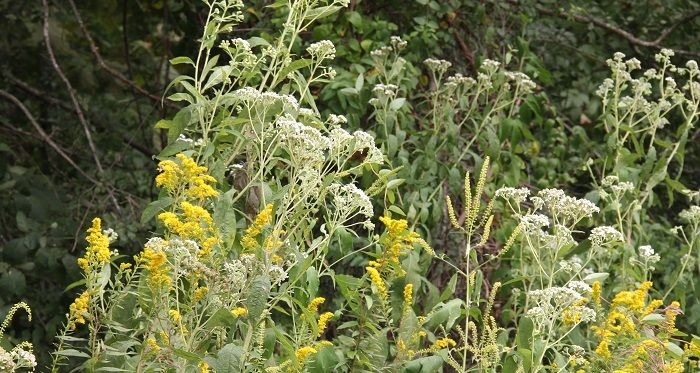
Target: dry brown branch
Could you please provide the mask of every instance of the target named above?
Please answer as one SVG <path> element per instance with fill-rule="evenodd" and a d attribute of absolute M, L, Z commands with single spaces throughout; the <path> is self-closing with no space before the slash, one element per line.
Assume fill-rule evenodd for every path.
<path fill-rule="evenodd" d="M 49 8 L 47 0 L 42 0 L 44 11 L 43 18 L 44 16 L 43 33 L 44 39 L 47 51 L 53 67 L 63 82 L 67 89 L 76 114 L 83 129 L 89 146 L 92 152 L 93 158 L 99 173 L 102 174 L 104 171 L 101 164 L 96 147 L 93 141 L 88 122 L 81 108 L 77 98 L 76 92 L 69 80 L 62 70 L 57 60 L 52 47 L 49 32 Z"/>
<path fill-rule="evenodd" d="M 674 31 L 680 25 L 700 15 L 700 9 L 691 12 L 675 21 L 667 28 L 663 30 L 655 40 L 646 40 L 639 38 L 631 33 L 615 25 L 606 22 L 595 17 L 552 10 L 537 6 L 537 10 L 542 13 L 555 16 L 566 19 L 572 19 L 579 22 L 592 24 L 622 37 L 634 45 L 658 49 L 666 48 L 672 50 L 677 54 L 691 56 L 700 57 L 700 52 L 686 50 L 673 48 L 661 45 L 664 39 Z"/>
<path fill-rule="evenodd" d="M 115 69 L 108 65 L 102 57 L 94 40 L 88 30 L 73 0 L 69 0 L 70 5 L 82 32 L 89 44 L 92 53 L 99 67 L 101 68 L 121 82 L 127 85 L 140 94 L 160 103 L 174 108 L 178 108 L 178 106 L 171 102 L 163 100 L 162 97 L 152 94 L 144 89 Z"/>
<path fill-rule="evenodd" d="M 43 129 L 28 109 L 18 98 L 6 91 L 0 89 L 0 95 L 13 103 L 22 111 L 41 138 L 45 142 L 53 149 L 84 177 L 96 185 L 102 185 L 99 181 L 95 179 L 88 174 L 57 144 L 50 137 Z"/>

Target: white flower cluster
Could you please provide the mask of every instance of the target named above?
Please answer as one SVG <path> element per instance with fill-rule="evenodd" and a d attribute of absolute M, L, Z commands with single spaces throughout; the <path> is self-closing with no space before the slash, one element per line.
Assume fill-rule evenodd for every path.
<path fill-rule="evenodd" d="M 559 265 L 561 271 L 568 273 L 579 273 L 582 269 L 582 259 L 578 256 L 574 256 L 567 260 L 560 260 Z"/>
<path fill-rule="evenodd" d="M 328 190 L 332 198 L 335 209 L 335 216 L 340 223 L 344 222 L 352 218 L 358 214 L 364 216 L 365 220 L 362 224 L 368 229 L 374 228 L 371 219 L 374 214 L 373 207 L 370 198 L 366 195 L 364 191 L 360 189 L 353 184 L 344 184 L 334 183 L 329 186 Z"/>
<path fill-rule="evenodd" d="M 104 232 L 102 232 L 108 239 L 110 244 L 115 242 L 118 238 L 118 235 L 116 231 L 115 231 L 111 228 L 107 229 L 102 231 Z"/>
<path fill-rule="evenodd" d="M 428 67 L 428 69 L 438 74 L 444 74 L 452 65 L 452 63 L 448 61 L 440 59 L 429 58 L 424 60 L 424 64 Z"/>
<path fill-rule="evenodd" d="M 535 305 L 527 310 L 526 313 L 532 319 L 534 323 L 540 326 L 551 325 L 551 320 L 559 320 L 562 318 L 564 309 L 579 315 L 581 322 L 589 322 L 595 320 L 596 314 L 594 310 L 585 306 L 575 304 L 583 299 L 582 293 L 590 293 L 590 288 L 587 284 L 577 281 L 573 281 L 565 287 L 551 287 L 540 290 L 528 291 L 528 299 L 532 301 Z"/>
<path fill-rule="evenodd" d="M 529 214 L 521 217 L 520 222 L 523 226 L 524 231 L 528 233 L 536 233 L 544 227 L 549 227 L 550 223 L 549 219 L 547 216 L 540 214 Z"/>
<path fill-rule="evenodd" d="M 681 211 L 678 216 L 681 219 L 689 223 L 694 224 L 700 224 L 700 206 L 694 205 L 687 209 Z"/>
<path fill-rule="evenodd" d="M 298 165 L 320 165 L 326 160 L 325 151 L 331 147 L 331 141 L 326 137 L 317 129 L 298 122 L 288 115 L 283 115 L 277 119 L 276 125 L 279 130 L 279 135 L 280 141 L 284 144 L 292 159 Z"/>
<path fill-rule="evenodd" d="M 398 86 L 391 84 L 380 84 L 375 85 L 372 91 L 374 95 L 381 99 L 384 98 L 392 98 L 396 96 L 398 90 Z"/>
<path fill-rule="evenodd" d="M 535 90 L 537 86 L 535 82 L 533 82 L 529 76 L 521 72 L 505 72 L 505 76 L 511 81 L 515 83 L 515 84 L 519 89 L 521 94 L 529 94 Z"/>
<path fill-rule="evenodd" d="M 471 88 L 476 84 L 476 80 L 470 77 L 466 77 L 459 73 L 456 74 L 447 78 L 445 85 L 447 88 L 454 89 L 461 86 L 467 89 Z"/>
<path fill-rule="evenodd" d="M 245 102 L 249 105 L 257 104 L 258 103 L 268 107 L 278 103 L 282 104 L 286 111 L 299 111 L 300 109 L 298 101 L 294 96 L 285 94 L 279 94 L 275 92 L 260 92 L 256 89 L 251 87 L 244 87 L 233 92 L 233 97 L 240 101 Z"/>
<path fill-rule="evenodd" d="M 600 247 L 606 245 L 624 241 L 624 236 L 616 228 L 609 226 L 600 226 L 592 229 L 589 239 L 594 247 Z"/>
<path fill-rule="evenodd" d="M 595 204 L 588 200 L 584 199 L 579 199 L 568 196 L 561 189 L 544 189 L 538 192 L 538 197 L 544 202 L 544 206 L 548 208 L 553 214 L 574 221 L 574 222 L 586 217 L 590 217 L 595 213 L 599 212 L 600 210 Z"/>
<path fill-rule="evenodd" d="M 30 351 L 26 350 L 23 348 L 15 348 L 9 352 L 0 346 L 0 371 L 5 372 L 13 372 L 21 368 L 28 368 L 32 370 L 37 366 L 35 355 Z"/>
<path fill-rule="evenodd" d="M 403 40 L 398 36 L 391 36 L 390 39 L 391 44 L 393 48 L 397 51 L 399 51 L 403 49 L 407 46 L 408 42 Z"/>
<path fill-rule="evenodd" d="M 653 249 L 650 245 L 644 245 L 639 247 L 638 251 L 640 260 L 645 263 L 653 265 L 660 261 L 660 257 Z"/>
<path fill-rule="evenodd" d="M 392 48 L 387 46 L 385 46 L 370 52 L 370 56 L 375 59 L 382 59 L 387 57 L 391 54 L 392 50 Z"/>
<path fill-rule="evenodd" d="M 500 63 L 500 62 L 489 59 L 485 59 L 482 63 L 480 67 L 483 71 L 487 72 L 487 74 L 492 74 L 496 72 L 499 68 L 501 64 Z"/>
<path fill-rule="evenodd" d="M 335 47 L 331 41 L 327 40 L 323 40 L 312 44 L 307 48 L 307 52 L 314 58 L 318 60 L 330 59 L 334 59 L 336 51 Z"/>
<path fill-rule="evenodd" d="M 341 126 L 339 125 L 347 124 L 348 121 L 346 117 L 342 115 L 330 114 L 328 118 L 327 122 L 330 127 Z"/>
<path fill-rule="evenodd" d="M 530 194 L 530 190 L 527 188 L 521 188 L 503 187 L 495 191 L 495 197 L 513 201 L 518 204 L 525 202 L 527 198 Z"/>

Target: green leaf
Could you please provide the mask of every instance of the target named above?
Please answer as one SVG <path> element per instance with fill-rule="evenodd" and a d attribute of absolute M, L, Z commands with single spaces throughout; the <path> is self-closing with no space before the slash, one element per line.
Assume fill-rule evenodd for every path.
<path fill-rule="evenodd" d="M 516 338 L 516 344 L 519 352 L 521 348 L 524 349 L 532 350 L 532 341 L 534 328 L 534 324 L 530 318 L 526 317 L 522 317 L 519 321 L 519 323 Z"/>
<path fill-rule="evenodd" d="M 661 323 L 665 321 L 665 317 L 663 315 L 655 313 L 652 313 L 642 318 L 641 322 L 647 324 L 654 325 L 658 325 Z"/>
<path fill-rule="evenodd" d="M 239 346 L 230 343 L 226 345 L 218 352 L 217 357 L 213 365 L 214 370 L 217 372 L 235 372 L 240 371 L 241 357 L 243 353 L 243 349 Z"/>
<path fill-rule="evenodd" d="M 320 373 L 331 372 L 335 371 L 335 369 L 339 362 L 338 358 L 334 352 L 333 348 L 329 346 L 330 347 L 325 347 L 318 351 L 313 361 L 309 365 L 309 372 L 316 373 Z"/>
<path fill-rule="evenodd" d="M 402 368 L 401 372 L 408 373 L 427 373 L 438 372 L 443 365 L 444 361 L 442 357 L 438 356 L 426 356 L 406 363 L 406 365 Z"/>
<path fill-rule="evenodd" d="M 174 199 L 170 197 L 165 197 L 158 200 L 152 202 L 147 205 L 142 214 L 140 221 L 142 225 L 148 222 L 155 216 L 159 213 L 163 211 L 173 203 Z"/>
<path fill-rule="evenodd" d="M 315 297 L 319 287 L 319 280 L 318 273 L 315 267 L 312 266 L 307 269 L 306 273 L 307 281 L 307 288 L 310 299 Z"/>
<path fill-rule="evenodd" d="M 250 320 L 257 321 L 267 306 L 267 302 L 271 288 L 270 278 L 266 275 L 260 275 L 255 277 L 252 281 L 251 287 L 248 294 L 247 300 L 245 304 L 248 311 L 248 316 Z"/>
<path fill-rule="evenodd" d="M 338 11 L 342 6 L 330 5 L 328 6 L 323 6 L 312 9 L 307 12 L 305 19 L 319 19 L 328 16 Z"/>
<path fill-rule="evenodd" d="M 280 71 L 279 76 L 283 78 L 287 76 L 290 73 L 308 66 L 311 65 L 312 61 L 311 59 L 298 59 L 300 60 L 295 60 L 293 61 L 283 69 Z"/>
<path fill-rule="evenodd" d="M 591 273 L 583 278 L 583 281 L 591 283 L 596 281 L 600 282 L 604 281 L 608 276 L 609 278 L 609 273 Z"/>
<path fill-rule="evenodd" d="M 234 324 L 236 319 L 232 314 L 230 310 L 223 308 L 221 308 L 214 313 L 205 323 L 204 326 L 206 330 L 212 330 L 218 327 L 226 327 L 230 326 Z"/>
<path fill-rule="evenodd" d="M 195 65 L 191 58 L 190 58 L 186 56 L 180 56 L 170 59 L 170 61 L 169 61 L 173 66 L 181 64 L 188 64 L 192 66 L 196 66 Z"/>
<path fill-rule="evenodd" d="M 683 349 L 674 343 L 670 342 L 667 342 L 665 346 L 667 350 L 668 351 L 677 358 L 681 358 L 682 357 L 684 353 Z"/>

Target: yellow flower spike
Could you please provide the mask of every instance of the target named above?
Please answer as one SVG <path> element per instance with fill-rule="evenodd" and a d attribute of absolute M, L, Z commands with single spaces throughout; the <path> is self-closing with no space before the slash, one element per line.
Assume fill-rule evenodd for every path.
<path fill-rule="evenodd" d="M 205 361 L 201 361 L 198 365 L 198 366 L 200 373 L 210 373 L 209 366 Z"/>
<path fill-rule="evenodd" d="M 245 234 L 241 239 L 241 244 L 244 251 L 251 251 L 259 247 L 256 238 L 262 232 L 263 228 L 270 224 L 272 220 L 273 210 L 273 204 L 267 204 L 265 208 L 256 216 L 252 224 L 245 230 Z"/>
<path fill-rule="evenodd" d="M 124 262 L 126 263 L 121 263 L 119 268 L 123 271 L 129 270 L 132 266 L 132 265 L 133 264 L 129 263 Z"/>
<path fill-rule="evenodd" d="M 168 314 L 169 314 L 170 317 L 174 322 L 179 324 L 181 322 L 182 318 L 182 317 L 179 311 L 175 310 L 169 310 Z"/>
<path fill-rule="evenodd" d="M 208 292 L 210 290 L 206 287 L 199 287 L 194 291 L 193 296 L 193 301 L 196 302 L 197 302 L 204 298 Z"/>
<path fill-rule="evenodd" d="M 433 350 L 437 350 L 445 348 L 454 347 L 456 346 L 456 343 L 453 339 L 449 338 L 442 338 L 437 340 L 436 340 L 434 344 L 432 345 L 430 349 Z"/>
<path fill-rule="evenodd" d="M 592 289 L 591 294 L 592 301 L 598 306 L 602 305 L 601 304 L 601 300 L 602 286 L 600 282 L 598 281 L 594 281 L 591 286 Z"/>
<path fill-rule="evenodd" d="M 407 283 L 404 288 L 403 294 L 404 302 L 403 306 L 404 308 L 404 312 L 406 312 L 410 310 L 413 302 L 413 284 L 409 283 Z"/>
<path fill-rule="evenodd" d="M 379 298 L 385 300 L 388 298 L 388 292 L 386 284 L 376 268 L 368 266 L 366 269 L 367 272 L 370 276 L 371 281 L 375 286 L 377 290 Z"/>
<path fill-rule="evenodd" d="M 169 275 L 169 268 L 167 262 L 167 256 L 163 251 L 155 250 L 147 246 L 137 258 L 137 261 L 142 264 L 144 268 L 148 271 L 148 277 L 149 285 L 153 288 L 168 287 L 172 282 Z"/>
<path fill-rule="evenodd" d="M 109 237 L 102 232 L 101 219 L 96 217 L 92 221 L 91 227 L 87 229 L 88 236 L 87 234 L 86 240 L 89 245 L 84 256 L 77 260 L 78 264 L 87 274 L 92 266 L 99 267 L 110 262 L 112 254 L 109 248 Z"/>
<path fill-rule="evenodd" d="M 232 310 L 231 311 L 232 315 L 236 317 L 239 317 L 244 316 L 248 314 L 248 310 L 246 308 L 242 307 L 238 307 Z"/>
<path fill-rule="evenodd" d="M 181 173 L 180 167 L 174 162 L 170 160 L 166 160 L 159 162 L 158 167 L 160 174 L 155 178 L 156 186 L 165 188 L 167 190 L 172 193 L 177 187 L 180 182 L 179 174 Z"/>
<path fill-rule="evenodd" d="M 148 349 L 149 350 L 153 352 L 157 353 L 160 351 L 160 347 L 159 347 L 155 338 L 148 338 L 145 342 Z"/>
<path fill-rule="evenodd" d="M 325 331 L 328 321 L 335 315 L 331 312 L 326 312 L 322 314 L 321 314 L 318 321 L 318 335 L 322 335 Z"/>
<path fill-rule="evenodd" d="M 310 302 L 307 308 L 308 310 L 312 312 L 316 312 L 318 311 L 318 307 L 325 302 L 326 299 L 323 297 L 316 297 Z"/>
<path fill-rule="evenodd" d="M 84 291 L 78 298 L 76 298 L 69 308 L 69 313 L 68 330 L 74 330 L 77 324 L 85 324 L 86 322 L 85 317 L 89 315 L 89 309 L 90 295 L 88 291 Z"/>
<path fill-rule="evenodd" d="M 305 346 L 298 349 L 295 354 L 298 361 L 302 363 L 310 356 L 318 352 L 317 351 L 316 349 L 310 346 Z"/>

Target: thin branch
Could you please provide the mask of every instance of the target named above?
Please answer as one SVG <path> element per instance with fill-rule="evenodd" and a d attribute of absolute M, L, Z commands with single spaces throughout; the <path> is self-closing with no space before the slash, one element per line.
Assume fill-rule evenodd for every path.
<path fill-rule="evenodd" d="M 579 22 L 592 24 L 622 37 L 631 43 L 635 45 L 652 48 L 660 49 L 664 48 L 672 50 L 677 54 L 681 55 L 696 56 L 700 56 L 700 52 L 671 48 L 661 45 L 662 41 L 681 24 L 690 20 L 700 15 L 700 9 L 696 10 L 677 20 L 670 26 L 662 31 L 660 35 L 654 40 L 645 40 L 637 37 L 631 33 L 615 25 L 606 22 L 600 19 L 594 17 L 552 10 L 537 6 L 537 10 L 542 13 L 555 16 L 566 19 L 572 19 Z"/>
<path fill-rule="evenodd" d="M 152 94 L 144 89 L 115 69 L 108 65 L 102 57 L 94 40 L 87 29 L 83 20 L 73 0 L 69 0 L 69 3 L 76 18 L 82 32 L 89 44 L 92 53 L 97 62 L 98 66 L 114 77 L 118 80 L 127 85 L 142 95 L 156 101 L 174 108 L 178 108 L 180 107 L 171 102 L 163 100 L 160 96 Z"/>
<path fill-rule="evenodd" d="M 7 77 L 10 82 L 17 87 L 26 92 L 34 96 L 43 100 L 52 105 L 57 106 L 64 110 L 75 113 L 75 109 L 68 103 L 50 96 L 45 93 L 32 86 L 28 83 L 17 78 L 12 75 L 8 74 Z"/>
<path fill-rule="evenodd" d="M 59 145 L 55 143 L 39 124 L 31 113 L 26 107 L 18 98 L 6 91 L 0 89 L 0 96 L 1 96 L 15 104 L 25 115 L 42 139 L 83 176 L 94 184 L 98 185 L 102 185 L 99 181 L 93 178 L 89 175 L 73 161 L 71 157 L 63 151 Z"/>
<path fill-rule="evenodd" d="M 92 152 L 93 158 L 100 174 L 104 173 L 97 151 L 96 147 L 93 141 L 88 122 L 83 113 L 77 98 L 75 90 L 58 63 L 52 48 L 49 32 L 49 8 L 47 0 L 42 0 L 44 11 L 44 17 L 43 34 L 47 51 L 54 69 L 67 88 L 68 92 L 77 116 L 83 128 L 89 146 Z"/>

